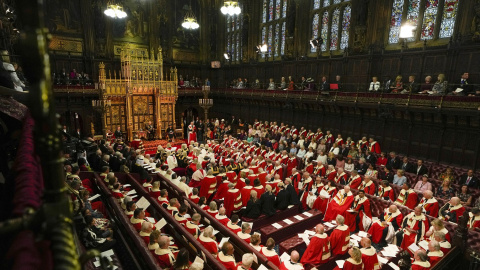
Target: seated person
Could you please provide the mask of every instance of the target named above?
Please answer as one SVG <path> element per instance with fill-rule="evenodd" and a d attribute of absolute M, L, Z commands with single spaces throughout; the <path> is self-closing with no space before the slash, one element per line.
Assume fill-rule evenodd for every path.
<path fill-rule="evenodd" d="M 153 229 L 153 224 L 147 221 L 144 221 L 141 226 L 140 237 L 144 240 L 147 245 L 150 243 L 150 234 L 152 233 Z"/>
<path fill-rule="evenodd" d="M 450 199 L 450 201 L 442 206 L 439 211 L 439 218 L 443 220 L 449 221 L 454 223 L 458 223 L 459 219 L 459 217 L 463 216 L 463 214 L 465 211 L 465 207 L 462 206 L 458 197 L 454 197 Z"/>
<path fill-rule="evenodd" d="M 420 249 L 416 251 L 414 255 L 414 261 L 412 264 L 411 269 L 414 270 L 429 270 L 431 265 L 428 260 L 428 257 L 426 251 Z"/>
<path fill-rule="evenodd" d="M 94 225 L 94 218 L 91 216 L 86 216 L 85 219 L 86 226 L 83 232 L 83 238 L 87 249 L 94 248 L 102 252 L 110 249 L 115 245 L 116 241 L 110 237 L 103 238 L 99 232 L 96 229 Z"/>
<path fill-rule="evenodd" d="M 444 257 L 444 253 L 441 250 L 440 244 L 437 241 L 433 240 L 428 243 L 428 253 L 429 261 L 432 267 L 439 261 Z"/>
<path fill-rule="evenodd" d="M 443 253 L 446 254 L 450 251 L 451 247 L 451 244 L 447 241 L 444 233 L 442 232 L 436 232 L 432 235 L 434 236 L 434 240 L 438 242 L 440 244 L 440 248 Z"/>
<path fill-rule="evenodd" d="M 242 239 L 246 241 L 246 242 L 250 244 L 251 232 L 251 227 L 249 223 L 244 222 L 241 227 L 242 227 L 241 231 L 239 232 L 237 232 L 237 236 L 238 236 Z"/>
<path fill-rule="evenodd" d="M 377 244 L 380 243 L 385 245 L 393 238 L 394 234 L 401 226 L 403 218 L 403 214 L 399 211 L 396 205 L 390 205 L 388 208 L 384 209 L 384 214 L 380 216 L 378 220 L 372 224 L 368 231 L 371 236 L 372 242 Z"/>
<path fill-rule="evenodd" d="M 261 240 L 260 235 L 261 234 L 255 233 L 251 235 L 250 240 L 250 246 L 251 246 L 256 250 L 259 252 L 261 252 L 262 246 L 260 243 Z"/>
<path fill-rule="evenodd" d="M 303 265 L 299 262 L 300 258 L 300 256 L 298 252 L 294 250 L 294 251 L 291 252 L 290 256 L 290 260 L 282 262 L 279 268 L 281 270 L 302 270 L 304 269 Z"/>
<path fill-rule="evenodd" d="M 217 258 L 227 270 L 237 270 L 237 264 L 233 255 L 234 253 L 234 248 L 232 244 L 228 242 L 225 242 L 221 248 L 221 250 L 218 254 Z"/>
<path fill-rule="evenodd" d="M 403 205 L 411 209 L 412 209 L 417 205 L 418 201 L 418 196 L 415 191 L 412 188 L 411 190 L 411 186 L 408 182 L 403 184 L 402 189 L 399 194 L 396 201 L 395 200 L 395 204 Z"/>
<path fill-rule="evenodd" d="M 439 205 L 438 201 L 433 197 L 433 192 L 428 190 L 423 192 L 423 197 L 419 204 L 417 205 L 422 207 L 424 213 L 433 217 L 438 217 Z"/>
<path fill-rule="evenodd" d="M 261 248 L 260 253 L 264 255 L 268 260 L 272 262 L 275 266 L 280 267 L 280 261 L 279 257 L 274 248 L 275 248 L 275 242 L 273 238 L 268 238 L 265 246 Z"/>
<path fill-rule="evenodd" d="M 362 270 L 364 269 L 364 265 L 362 261 L 362 254 L 359 248 L 357 247 L 353 247 L 348 250 L 348 254 L 351 256 L 346 260 L 345 261 L 342 269 L 345 270 Z M 334 268 L 334 270 L 338 270 L 340 269 L 338 266 Z"/>
<path fill-rule="evenodd" d="M 161 236 L 158 242 L 159 248 L 155 249 L 155 254 L 159 263 L 160 267 L 164 268 L 168 268 L 172 267 L 175 262 L 175 256 L 169 247 L 170 240 L 168 236 Z"/>
<path fill-rule="evenodd" d="M 469 219 L 467 223 L 467 226 L 469 230 L 473 230 L 475 228 L 480 228 L 480 209 L 476 207 L 469 212 Z"/>
<path fill-rule="evenodd" d="M 198 213 L 194 213 L 190 222 L 189 220 L 186 224 L 185 228 L 196 238 L 198 238 L 200 234 L 201 231 L 199 226 L 198 226 L 200 223 L 201 215 Z"/>
<path fill-rule="evenodd" d="M 237 269 L 238 270 L 252 270 L 252 268 L 251 267 L 254 261 L 254 255 L 251 253 L 247 253 L 243 254 L 241 263 L 238 264 Z"/>
<path fill-rule="evenodd" d="M 241 231 L 241 227 L 237 225 L 237 224 L 239 220 L 239 216 L 237 214 L 233 214 L 235 215 L 232 215 L 231 219 L 227 224 L 227 228 L 234 232 L 236 234 Z"/>
<path fill-rule="evenodd" d="M 227 226 L 228 222 L 230 221 L 226 215 L 225 216 L 226 211 L 224 207 L 221 207 L 218 212 L 219 213 L 214 216 L 222 225 Z"/>
<path fill-rule="evenodd" d="M 428 218 L 422 213 L 422 209 L 419 205 L 413 210 L 415 211 L 410 213 L 402 220 L 402 230 L 396 233 L 397 245 L 400 244 L 401 249 L 407 250 L 410 245 L 414 243 L 417 243 L 423 239 L 425 233 L 429 227 L 429 223 Z"/>
<path fill-rule="evenodd" d="M 179 211 L 174 214 L 174 216 L 175 220 L 181 224 L 183 225 L 181 226 L 186 226 L 186 223 L 190 220 L 185 216 L 187 213 L 187 207 L 185 205 L 181 205 L 183 206 L 180 206 Z"/>
<path fill-rule="evenodd" d="M 261 213 L 261 207 L 260 202 L 257 197 L 257 192 L 254 190 L 252 190 L 250 194 L 250 199 L 247 204 L 246 208 L 243 215 L 246 217 L 255 219 L 259 217 Z"/>
<path fill-rule="evenodd" d="M 434 240 L 434 236 L 435 232 L 442 232 L 445 236 L 448 242 L 449 241 L 450 243 L 450 236 L 449 232 L 444 226 L 444 224 L 442 220 L 438 219 L 434 219 L 431 223 L 430 229 L 425 233 L 425 237 L 424 238 L 428 241 Z"/>
<path fill-rule="evenodd" d="M 215 238 L 213 234 L 213 227 L 209 226 L 208 227 L 204 229 L 203 233 L 199 236 L 198 240 L 212 255 L 216 256 L 218 252 L 218 249 L 217 244 L 215 240 Z"/>

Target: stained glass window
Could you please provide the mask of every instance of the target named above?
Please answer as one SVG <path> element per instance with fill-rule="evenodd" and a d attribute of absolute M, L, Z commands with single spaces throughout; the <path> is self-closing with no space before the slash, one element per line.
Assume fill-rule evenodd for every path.
<path fill-rule="evenodd" d="M 334 2 L 333 0 L 334 4 L 338 4 L 341 3 L 341 0 L 334 0 Z"/>
<path fill-rule="evenodd" d="M 269 7 L 269 20 L 267 21 L 272 21 L 274 18 L 274 0 L 270 0 Z"/>
<path fill-rule="evenodd" d="M 343 12 L 342 21 L 342 31 L 340 45 L 340 49 L 344 49 L 348 47 L 349 35 L 350 26 L 351 16 L 351 6 L 349 5 L 347 6 L 346 6 Z"/>
<path fill-rule="evenodd" d="M 338 8 L 336 8 L 332 14 L 332 19 L 330 39 L 330 50 L 336 50 L 338 46 L 339 23 L 340 19 L 340 9 Z"/>
<path fill-rule="evenodd" d="M 421 31 L 421 38 L 424 39 L 433 39 L 436 20 L 436 16 L 438 11 L 438 0 L 426 0 L 425 4 L 425 8 L 423 21 Z"/>
<path fill-rule="evenodd" d="M 287 10 L 287 8 L 288 0 L 283 0 L 283 8 L 282 17 L 285 18 L 286 18 Z"/>
<path fill-rule="evenodd" d="M 231 21 L 230 23 L 230 17 L 227 17 L 227 25 L 226 29 L 227 27 L 227 32 L 230 32 L 230 25 Z"/>
<path fill-rule="evenodd" d="M 266 36 L 266 27 L 263 27 L 262 30 L 262 36 L 261 43 L 262 45 L 267 43 Z M 265 54 L 262 54 L 262 57 L 265 58 Z"/>
<path fill-rule="evenodd" d="M 285 37 L 286 33 L 285 34 L 286 28 L 286 22 L 283 22 L 282 24 L 281 41 L 281 55 L 284 55 L 285 49 L 285 39 L 286 41 Z"/>
<path fill-rule="evenodd" d="M 262 21 L 264 24 L 267 20 L 267 0 L 263 0 L 263 10 Z"/>
<path fill-rule="evenodd" d="M 402 15 L 404 3 L 404 0 L 394 0 L 392 10 L 390 25 L 389 42 L 390 44 L 394 43 L 398 43 L 401 24 L 402 22 Z"/>
<path fill-rule="evenodd" d="M 326 45 L 328 34 L 328 30 L 329 18 L 328 13 L 327 11 L 323 13 L 322 20 L 321 37 L 323 40 L 323 42 L 321 46 L 321 51 L 326 51 L 327 47 Z"/>
<path fill-rule="evenodd" d="M 240 61 L 241 59 L 241 38 L 240 33 L 237 33 L 236 38 L 236 61 Z"/>
<path fill-rule="evenodd" d="M 314 0 L 314 9 L 319 9 L 320 7 L 321 0 Z"/>
<path fill-rule="evenodd" d="M 319 33 L 319 18 L 321 16 L 317 13 L 316 13 L 313 18 L 312 29 L 312 39 L 314 39 L 318 37 Z M 316 52 L 317 50 L 316 46 L 315 48 L 311 48 L 311 52 Z"/>
<path fill-rule="evenodd" d="M 282 5 L 281 0 L 276 0 L 275 11 L 275 19 L 280 19 L 281 13 L 281 8 L 282 6 L 281 7 L 281 3 Z"/>
<path fill-rule="evenodd" d="M 242 16 L 241 15 L 237 15 L 236 18 L 236 30 L 239 30 L 241 27 L 243 23 L 242 18 Z"/>
<path fill-rule="evenodd" d="M 330 4 L 330 0 L 323 0 L 323 7 L 328 7 Z"/>
<path fill-rule="evenodd" d="M 278 24 L 277 23 L 275 27 L 274 44 L 274 56 L 279 56 L 280 51 L 279 50 L 280 42 L 279 38 L 280 30 L 280 25 Z"/>
<path fill-rule="evenodd" d="M 410 0 L 408 6 L 406 22 L 411 25 L 413 26 L 417 26 L 417 23 L 419 15 L 420 4 L 420 0 Z M 414 41 L 415 39 L 415 37 L 413 37 L 406 40 L 410 41 Z"/>
<path fill-rule="evenodd" d="M 446 0 L 444 6 L 442 21 L 439 34 L 440 38 L 444 38 L 451 37 L 453 34 L 458 7 L 458 0 Z"/>
<path fill-rule="evenodd" d="M 273 39 L 273 26 L 271 25 L 269 26 L 268 35 L 268 52 L 271 56 L 272 51 Z"/>

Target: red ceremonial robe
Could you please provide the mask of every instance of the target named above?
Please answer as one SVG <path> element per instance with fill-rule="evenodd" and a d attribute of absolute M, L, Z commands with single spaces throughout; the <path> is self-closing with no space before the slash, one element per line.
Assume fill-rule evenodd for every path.
<path fill-rule="evenodd" d="M 302 203 L 303 209 L 307 209 L 307 199 L 309 191 L 312 189 L 313 182 L 311 178 L 309 177 L 308 179 L 304 180 L 303 186 L 301 190 L 303 190 L 303 192 L 301 196 L 300 200 Z"/>
<path fill-rule="evenodd" d="M 186 230 L 190 233 L 197 239 L 201 232 L 198 226 L 199 225 L 194 224 L 192 221 L 188 221 L 185 226 Z"/>
<path fill-rule="evenodd" d="M 236 270 L 236 263 L 234 257 L 231 255 L 224 255 L 223 252 L 220 251 L 217 258 L 223 265 L 227 270 Z"/>
<path fill-rule="evenodd" d="M 267 257 L 268 260 L 272 262 L 275 266 L 280 267 L 281 264 L 280 261 L 278 254 L 274 251 L 276 250 L 268 250 L 267 247 L 261 247 L 260 252 L 262 254 L 266 257 Z"/>
<path fill-rule="evenodd" d="M 311 164 L 306 165 L 305 170 L 307 172 L 310 174 L 313 174 L 314 168 L 313 164 L 309 163 Z"/>
<path fill-rule="evenodd" d="M 403 238 L 402 242 L 400 246 L 402 249 L 410 251 L 408 248 L 411 244 L 416 243 L 422 239 L 423 239 L 425 233 L 428 229 L 429 225 L 427 217 L 423 214 L 417 217 L 413 211 L 406 216 L 402 222 L 403 232 Z M 411 233 L 405 228 L 409 228 L 412 230 L 418 231 L 418 233 Z"/>
<path fill-rule="evenodd" d="M 190 194 L 189 197 L 190 200 L 196 204 L 198 204 L 198 203 L 200 199 L 200 197 L 196 195 Z"/>
<path fill-rule="evenodd" d="M 266 181 L 267 172 L 261 172 L 263 173 L 259 173 L 257 176 L 260 181 L 264 187 L 266 184 L 267 179 Z"/>
<path fill-rule="evenodd" d="M 447 213 L 454 213 L 455 215 L 454 219 L 450 220 L 448 215 L 444 216 L 442 214 L 440 210 L 439 212 L 439 216 L 445 220 L 447 220 L 454 223 L 458 223 L 458 221 L 459 217 L 463 216 L 463 215 L 465 211 L 465 206 L 464 208 L 461 204 L 454 206 L 453 206 L 449 203 L 448 203 L 442 207 L 444 211 L 446 209 L 447 209 Z"/>
<path fill-rule="evenodd" d="M 225 197 L 224 202 L 224 206 L 226 210 L 226 215 L 230 217 L 234 212 L 238 212 L 242 207 L 242 197 L 240 191 L 237 189 L 229 189 Z"/>
<path fill-rule="evenodd" d="M 326 176 L 327 180 L 332 181 L 334 181 L 337 174 L 338 173 L 334 170 L 330 172 L 327 172 L 328 175 Z"/>
<path fill-rule="evenodd" d="M 345 211 L 350 207 L 354 199 L 353 195 L 350 190 L 347 195 L 343 189 L 336 194 L 336 195 L 333 200 L 331 200 L 327 207 L 325 215 L 323 220 L 326 221 L 335 220 L 338 214 L 343 215 L 344 215 Z"/>
<path fill-rule="evenodd" d="M 336 194 L 337 191 L 335 186 L 330 186 L 326 185 L 322 188 L 331 196 L 328 198 L 323 198 L 319 196 L 315 201 L 313 207 L 313 208 L 318 210 L 322 212 L 323 213 L 325 213 L 328 203 L 331 200 L 333 200 L 333 198 Z"/>
<path fill-rule="evenodd" d="M 219 186 L 217 190 L 216 194 L 215 194 L 213 199 L 216 200 L 223 200 L 227 194 L 228 188 L 228 184 L 230 184 L 231 183 L 227 180 L 224 180 Z"/>
<path fill-rule="evenodd" d="M 168 269 L 173 266 L 174 260 L 175 262 L 175 257 L 173 253 L 168 248 L 166 249 L 162 249 L 158 248 L 155 250 L 155 254 L 159 263 L 160 267 Z"/>
<path fill-rule="evenodd" d="M 478 216 L 473 215 L 470 211 L 469 214 L 469 219 L 467 223 L 467 226 L 470 230 L 470 228 L 480 228 L 480 215 Z"/>
<path fill-rule="evenodd" d="M 419 261 L 415 261 L 412 263 L 411 270 L 429 270 L 431 266 L 431 264 L 427 261 L 423 262 Z"/>
<path fill-rule="evenodd" d="M 281 165 L 276 167 L 275 166 L 273 176 L 276 176 L 274 175 L 279 174 L 280 178 L 280 179 L 284 180 L 283 168 Z"/>
<path fill-rule="evenodd" d="M 287 161 L 287 177 L 289 177 L 292 173 L 292 169 L 297 167 L 297 158 L 295 157 L 291 158 L 290 157 Z"/>
<path fill-rule="evenodd" d="M 344 172 L 340 173 L 342 174 L 338 174 L 338 172 L 334 180 L 335 182 L 336 183 L 340 183 L 343 179 L 343 182 L 347 182 L 347 179 L 348 175 Z"/>
<path fill-rule="evenodd" d="M 134 227 L 137 231 L 138 232 L 142 231 L 141 230 L 142 223 L 146 220 L 134 218 L 132 215 L 132 219 L 131 217 L 130 221 Z"/>
<path fill-rule="evenodd" d="M 372 224 L 368 231 L 368 233 L 372 236 L 371 239 L 373 243 L 380 243 L 383 239 L 382 238 L 384 230 L 389 226 L 388 224 L 385 226 L 382 225 L 382 221 L 378 220 Z M 396 228 L 400 228 L 402 223 L 403 218 L 403 214 L 398 210 L 394 213 L 390 213 L 388 208 L 387 207 L 384 211 L 384 215 L 380 218 L 384 221 L 388 223 L 391 222 L 394 229 Z"/>
<path fill-rule="evenodd" d="M 369 248 L 361 248 L 360 250 L 362 254 L 362 261 L 364 265 L 364 270 L 379 270 L 380 268 L 377 255 L 375 248 L 371 247 L 367 247 Z"/>
<path fill-rule="evenodd" d="M 217 180 L 216 182 L 216 177 L 212 175 L 208 175 L 204 177 L 200 184 L 199 196 L 202 197 L 206 197 L 207 199 L 215 192 L 216 188 Z"/>
<path fill-rule="evenodd" d="M 444 254 L 446 254 L 450 251 L 451 247 L 451 244 L 447 241 L 441 241 L 443 242 L 439 242 L 441 250 Z"/>
<path fill-rule="evenodd" d="M 369 146 L 369 151 L 373 153 L 379 154 L 381 153 L 380 144 L 379 146 L 378 142 L 374 141 L 375 142 L 369 143 L 368 148 Z"/>
<path fill-rule="evenodd" d="M 260 199 L 261 195 L 265 192 L 265 190 L 264 186 L 260 185 L 261 186 L 257 186 L 253 187 L 253 191 L 254 189 L 257 193 L 257 199 Z M 243 201 L 242 202 L 243 204 Z"/>
<path fill-rule="evenodd" d="M 291 260 L 286 261 L 282 262 L 279 268 L 281 270 L 303 270 L 304 268 L 302 264 L 298 262 L 296 263 L 291 262 Z"/>
<path fill-rule="evenodd" d="M 289 178 L 292 180 L 292 184 L 295 189 L 298 195 L 299 191 L 298 193 L 298 186 L 299 184 L 302 180 L 302 175 L 298 172 L 296 173 Z"/>
<path fill-rule="evenodd" d="M 342 255 L 346 253 L 347 252 L 350 239 L 350 233 L 349 229 L 347 225 L 340 225 L 342 226 L 337 226 L 333 231 L 330 236 L 330 242 L 332 255 Z"/>
<path fill-rule="evenodd" d="M 250 194 L 253 189 L 253 187 L 251 186 L 245 186 L 241 191 L 242 203 L 242 207 L 245 207 L 247 205 L 248 201 L 250 198 Z"/>
<path fill-rule="evenodd" d="M 374 182 L 370 180 L 368 183 L 365 183 L 365 181 L 363 181 L 359 188 L 359 190 L 363 190 L 366 194 L 374 195 L 375 193 L 375 186 Z"/>
<path fill-rule="evenodd" d="M 364 266 L 362 261 L 358 262 L 355 261 L 351 258 L 350 258 L 346 260 L 343 266 L 342 270 L 363 270 L 364 268 Z M 337 266 L 333 269 L 335 270 L 339 270 L 341 269 Z"/>
<path fill-rule="evenodd" d="M 244 232 L 240 231 L 238 233 L 237 231 L 237 236 L 241 239 L 245 241 L 249 244 L 250 244 L 251 236 L 250 234 L 242 233 Z"/>
<path fill-rule="evenodd" d="M 438 201 L 434 198 L 427 199 L 423 198 L 422 199 L 419 204 L 424 210 L 424 213 L 433 217 L 438 217 L 438 213 L 439 207 Z"/>
<path fill-rule="evenodd" d="M 310 240 L 310 242 L 301 259 L 301 264 L 316 264 L 314 265 L 321 264 L 327 262 L 331 255 L 330 252 L 330 240 L 326 233 L 321 234 L 315 234 Z"/>
<path fill-rule="evenodd" d="M 444 257 L 444 253 L 440 250 L 441 251 L 431 251 L 428 253 L 429 261 L 431 265 L 431 267 L 436 266 L 434 265 Z"/>
<path fill-rule="evenodd" d="M 406 206 L 406 207 L 413 210 L 418 203 L 418 196 L 414 190 L 412 189 L 406 190 L 402 189 L 399 194 L 395 203 Z"/>
<path fill-rule="evenodd" d="M 146 244 L 147 245 L 149 244 L 150 240 L 150 234 L 142 231 L 141 230 L 139 234 L 140 236 L 144 241 Z"/>
<path fill-rule="evenodd" d="M 231 230 L 234 234 L 238 234 L 236 233 L 241 232 L 241 227 L 236 224 L 232 224 L 232 223 L 230 220 L 227 224 L 227 228 Z"/>
<path fill-rule="evenodd" d="M 218 214 L 216 216 L 215 214 L 215 219 L 216 219 L 222 224 L 225 226 L 227 226 L 228 222 L 230 221 L 226 215 L 222 215 Z"/>
<path fill-rule="evenodd" d="M 360 230 L 364 231 L 362 219 L 363 221 L 363 215 L 365 214 L 370 218 L 372 218 L 371 207 L 369 199 L 365 196 L 361 198 L 357 195 L 355 197 L 350 209 L 354 210 L 356 212 L 351 212 L 347 210 L 345 213 L 345 224 L 350 227 L 350 232 L 352 232 L 356 231 L 357 227 L 357 215 L 359 218 L 359 223 L 358 221 L 359 230 Z"/>
<path fill-rule="evenodd" d="M 326 173 L 326 169 L 323 165 L 319 166 L 318 165 L 314 168 L 313 173 L 314 175 L 324 177 Z"/>
<path fill-rule="evenodd" d="M 206 237 L 201 234 L 198 239 L 199 242 L 212 254 L 217 254 L 218 252 L 218 250 L 217 243 L 211 238 Z"/>
<path fill-rule="evenodd" d="M 186 226 L 186 224 L 189 220 L 189 219 L 179 214 L 179 212 L 177 212 L 174 216 L 175 220 L 184 226 Z"/>
<path fill-rule="evenodd" d="M 349 179 L 348 185 L 349 185 L 351 189 L 358 189 L 358 188 L 362 183 L 363 180 L 362 179 L 360 175 L 357 175 L 354 179 L 352 175 Z"/>
<path fill-rule="evenodd" d="M 382 198 L 383 199 L 388 199 L 393 202 L 395 200 L 394 197 L 394 190 L 390 187 L 389 186 L 384 188 L 381 186 L 379 186 L 378 191 L 378 197 Z"/>

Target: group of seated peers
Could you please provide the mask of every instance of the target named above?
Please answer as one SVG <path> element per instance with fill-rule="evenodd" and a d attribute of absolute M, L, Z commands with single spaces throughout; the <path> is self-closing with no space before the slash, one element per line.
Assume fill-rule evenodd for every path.
<path fill-rule="evenodd" d="M 444 222 L 458 223 L 464 212 L 468 212 L 468 227 L 472 230 L 480 227 L 479 200 L 474 200 L 468 189 L 476 191 L 479 180 L 472 169 L 460 177 L 449 168 L 443 173 L 431 178 L 432 172 L 421 159 L 414 163 L 407 157 L 401 159 L 394 151 L 387 155 L 381 151 L 379 143 L 373 138 L 354 141 L 348 137 L 345 141 L 339 133 L 335 138 L 328 130 L 325 134 L 319 128 L 316 133 L 288 125 L 256 121 L 249 129 L 248 136 L 255 134 L 261 138 L 258 144 L 226 135 L 222 141 L 209 140 L 204 144 L 195 143 L 180 145 L 176 148 L 159 146 L 156 155 L 149 156 L 143 149 L 133 149 L 119 140 L 112 146 L 102 141 L 95 155 L 77 159 L 85 171 L 93 167 L 99 168 L 114 197 L 122 201 L 127 215 L 131 215 L 131 221 L 142 237 L 150 234 L 149 247 L 163 265 L 171 266 L 175 263 L 178 249 L 169 245 L 171 241 L 162 241 L 150 222 L 144 220 L 145 210 L 136 208 L 133 202 L 125 202 L 126 193 L 111 171 L 118 160 L 125 167 L 122 171 L 137 173 L 143 181 L 143 187 L 189 232 L 213 255 L 229 269 L 236 269 L 241 265 L 249 265 L 249 257 L 239 265 L 232 256 L 234 247 L 228 241 L 220 247 L 212 226 L 202 226 L 204 214 L 216 219 L 219 223 L 277 265 L 281 269 L 301 269 L 302 265 L 320 265 L 335 256 L 349 254 L 351 258 L 345 260 L 344 269 L 355 269 L 361 265 L 366 269 L 374 269 L 378 263 L 368 258 L 388 244 L 395 244 L 407 252 L 412 244 L 425 240 L 429 242 L 428 255 L 435 254 L 440 258 L 451 248 L 449 231 L 444 227 Z M 328 231 L 323 224 L 317 225 L 306 249 L 290 253 L 290 260 L 281 262 L 275 250 L 275 239 L 268 237 L 262 247 L 259 235 L 246 220 L 254 220 L 264 217 L 271 217 L 294 206 L 303 211 L 314 209 L 321 213 L 325 222 L 335 221 L 336 227 Z M 190 218 L 191 207 L 176 198 L 170 198 L 167 189 L 161 189 L 159 181 L 153 181 L 149 172 L 156 173 L 167 180 L 170 185 L 183 192 L 189 200 L 205 212 L 193 213 Z M 413 252 L 415 260 L 412 265 L 434 265 L 438 260 L 423 257 L 424 249 Z M 351 247 L 350 234 L 366 231 L 369 236 L 359 241 L 359 248 Z M 372 207 L 378 199 L 388 203 L 382 213 L 374 212 Z M 66 169 L 72 175 L 78 174 L 79 168 L 66 165 Z M 111 158 L 118 159 L 111 165 Z M 146 165 L 154 170 L 147 170 Z"/>

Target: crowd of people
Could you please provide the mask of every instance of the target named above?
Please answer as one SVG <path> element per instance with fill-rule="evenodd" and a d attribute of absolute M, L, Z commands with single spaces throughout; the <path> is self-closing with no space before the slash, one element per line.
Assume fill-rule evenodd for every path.
<path fill-rule="evenodd" d="M 426 76 L 423 83 L 416 80 L 416 75 L 410 75 L 405 82 L 402 75 L 398 75 L 393 79 L 387 76 L 380 82 L 377 76 L 372 77 L 372 81 L 367 85 L 366 89 L 359 89 L 362 91 L 407 94 L 442 95 L 469 96 L 480 96 L 480 88 L 469 79 L 469 73 L 465 71 L 455 83 L 449 84 L 445 79 L 445 74 L 438 74 L 436 82 L 430 75 Z M 293 76 L 281 77 L 279 82 L 275 82 L 274 78 L 270 78 L 268 82 L 262 84 L 258 78 L 251 83 L 247 78 L 240 78 L 234 79 L 229 83 L 228 87 L 236 89 L 254 89 L 277 90 L 293 90 L 316 91 L 358 91 L 358 85 L 354 84 L 344 83 L 340 75 L 336 75 L 334 81 L 328 81 L 327 76 L 322 76 L 319 82 L 315 82 L 311 77 L 302 76 L 299 83 L 294 81 Z"/>
<path fill-rule="evenodd" d="M 197 142 L 198 136 L 188 136 L 188 143 L 173 148 L 169 143 L 165 147 L 159 146 L 156 154 L 151 156 L 140 149 L 133 149 L 120 139 L 113 142 L 101 141 L 96 152 L 89 156 L 78 154 L 77 167 L 66 164 L 66 172 L 75 175 L 81 170 L 93 170 L 101 172 L 111 188 L 113 195 L 122 201 L 126 212 L 133 214 L 132 223 L 137 222 L 139 232 L 146 223 L 141 212 L 136 216 L 135 207 L 124 200 L 128 197 L 114 176 L 108 177 L 111 172 L 137 173 L 144 182 L 144 187 L 190 232 L 228 269 L 237 269 L 241 265 L 248 265 L 250 260 L 237 264 L 232 256 L 232 245 L 227 242 L 220 246 L 210 230 L 200 228 L 201 217 L 198 213 L 191 216 L 186 215 L 187 207 L 176 199 L 169 198 L 165 189 L 161 189 L 159 182 L 152 182 L 149 172 L 143 167 L 147 164 L 181 190 L 200 207 L 283 269 L 301 268 L 302 264 L 320 264 L 331 256 L 349 253 L 351 257 L 345 263 L 351 270 L 362 264 L 365 269 L 375 269 L 377 251 L 389 244 L 395 244 L 405 250 L 411 245 L 424 240 L 428 241 L 428 255 L 423 248 L 412 253 L 415 259 L 412 265 L 426 266 L 418 269 L 427 269 L 442 257 L 451 248 L 449 231 L 445 229 L 443 221 L 457 223 L 464 212 L 469 210 L 468 228 L 480 228 L 480 199 L 474 200 L 468 189 L 477 189 L 479 180 L 472 169 L 458 179 L 450 167 L 436 179 L 443 183 L 435 190 L 429 178 L 429 170 L 420 159 L 413 165 L 407 157 L 402 159 L 394 152 L 387 154 L 381 151 L 380 144 L 373 138 L 364 137 L 357 141 L 319 129 L 315 132 L 282 123 L 256 121 L 235 135 L 223 134 L 222 140 L 206 140 L 204 144 Z M 270 238 L 262 247 L 258 236 L 246 222 L 241 221 L 245 218 L 256 219 L 263 215 L 271 216 L 294 205 L 303 210 L 316 209 L 325 214 L 323 221 L 335 221 L 337 227 L 327 235 L 325 227 L 319 224 L 306 250 L 300 250 L 290 253 L 290 260 L 280 261 L 275 250 L 275 240 Z M 391 203 L 380 215 L 374 216 L 371 209 L 372 195 Z M 347 238 L 359 231 L 368 231 L 370 238 L 365 237 L 359 242 L 360 248 L 352 247 Z M 111 243 L 103 230 L 94 233 L 107 247 Z M 164 265 L 174 265 L 176 253 L 169 257 L 159 258 Z M 405 178 L 404 171 L 415 175 L 422 180 L 413 184 Z M 73 181 L 68 184 L 75 190 L 81 187 L 81 182 Z M 462 189 L 456 191 L 451 183 L 458 185 Z M 149 228 L 145 233 L 151 233 Z"/>
<path fill-rule="evenodd" d="M 69 72 L 67 72 L 64 67 L 60 72 L 56 73 L 54 72 L 52 75 L 52 79 L 54 84 L 57 85 L 61 85 L 82 86 L 91 86 L 94 84 L 93 79 L 90 78 L 88 74 L 82 71 L 83 72 L 77 72 L 77 70 L 73 69 Z"/>
<path fill-rule="evenodd" d="M 12 61 L 8 52 L 4 50 L 5 51 L 1 51 L 2 57 L 0 65 L 0 85 L 7 88 L 12 89 L 19 92 L 28 91 L 28 82 L 25 77 L 22 70 L 21 66 L 17 63 Z"/>

